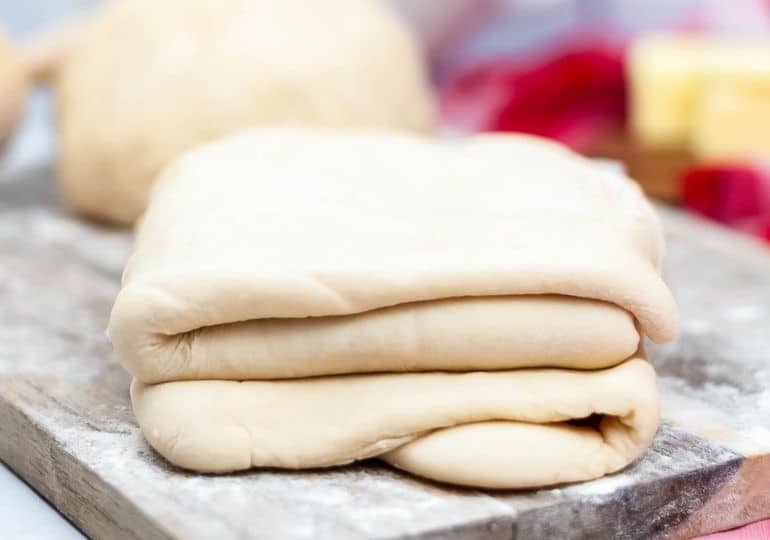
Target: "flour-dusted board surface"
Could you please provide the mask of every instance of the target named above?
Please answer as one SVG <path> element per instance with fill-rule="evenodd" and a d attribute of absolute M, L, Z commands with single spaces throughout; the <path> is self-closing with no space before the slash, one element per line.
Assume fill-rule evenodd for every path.
<path fill-rule="evenodd" d="M 145 444 L 133 418 L 128 397 L 129 378 L 116 363 L 103 332 L 131 241 L 129 233 L 77 220 L 58 203 L 50 169 L 39 167 L 0 184 L 0 457 L 90 536 L 98 538 L 267 538 L 271 539 L 354 538 L 685 538 L 770 516 L 770 250 L 741 237 L 669 211 L 663 211 L 669 243 L 666 274 L 681 306 L 682 333 L 674 344 L 649 350 L 659 372 L 665 422 L 652 447 L 638 463 L 615 475 L 584 484 L 535 491 L 491 492 L 452 488 L 421 481 L 375 462 L 328 470 L 304 472 L 259 471 L 223 476 L 195 475 L 170 466 Z"/>

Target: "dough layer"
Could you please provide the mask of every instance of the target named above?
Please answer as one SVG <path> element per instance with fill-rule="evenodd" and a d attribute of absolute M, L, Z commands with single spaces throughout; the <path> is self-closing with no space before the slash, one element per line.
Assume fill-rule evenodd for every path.
<path fill-rule="evenodd" d="M 168 460 L 184 468 L 217 473 L 246 469 L 256 466 L 294 469 L 333 466 L 375 456 L 420 476 L 451 483 L 492 488 L 530 487 L 590 479 L 618 470 L 636 458 L 652 440 L 658 426 L 658 407 L 654 372 L 646 361 L 635 359 L 605 370 L 587 371 L 528 369 L 489 373 L 481 372 L 333 376 L 283 381 L 191 381 L 146 385 L 134 381 L 131 394 L 136 415 L 150 444 Z M 597 427 L 572 425 L 567 422 L 592 416 L 602 415 Z"/>
<path fill-rule="evenodd" d="M 136 378 L 147 383 L 194 379 L 281 379 L 336 374 L 386 372 L 497 370 L 530 367 L 555 367 L 594 369 L 611 366 L 631 356 L 639 347 L 640 339 L 633 317 L 625 310 L 604 302 L 554 295 L 522 296 L 468 297 L 403 304 L 352 315 L 325 317 L 260 319 L 203 327 L 182 334 L 149 336 L 145 347 L 129 350 L 133 354 L 122 357 L 124 365 Z"/>

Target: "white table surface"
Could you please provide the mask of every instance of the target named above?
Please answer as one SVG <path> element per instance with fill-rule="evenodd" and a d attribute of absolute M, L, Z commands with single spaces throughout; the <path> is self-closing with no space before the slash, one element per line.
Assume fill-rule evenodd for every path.
<path fill-rule="evenodd" d="M 65 519 L 39 495 L 20 479 L 0 461 L 0 523 L 2 523 L 2 538 L 9 540 L 23 539 L 36 540 L 50 539 L 65 540 L 81 540 L 85 537 L 77 528 Z"/>

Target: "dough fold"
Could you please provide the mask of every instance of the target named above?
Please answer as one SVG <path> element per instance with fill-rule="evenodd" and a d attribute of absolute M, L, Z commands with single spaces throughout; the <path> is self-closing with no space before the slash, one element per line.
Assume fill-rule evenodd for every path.
<path fill-rule="evenodd" d="M 377 456 L 398 467 L 418 475 L 449 483 L 492 488 L 530 487 L 591 479 L 623 468 L 647 447 L 658 427 L 658 404 L 653 370 L 645 360 L 633 359 L 609 369 L 594 371 L 527 369 L 495 372 L 356 375 L 277 381 L 187 381 L 148 385 L 135 381 L 131 393 L 136 415 L 150 444 L 164 457 L 181 467 L 206 472 L 226 472 L 254 467 L 313 468 L 345 464 L 360 459 Z M 569 422 L 587 418 L 586 426 Z"/>
<path fill-rule="evenodd" d="M 308 129 L 281 128 L 250 131 L 200 148 L 175 161 L 156 184 L 111 316 L 109 334 L 118 357 L 134 378 L 131 400 L 147 441 L 173 464 L 203 472 L 225 472 L 255 467 L 306 468 L 331 466 L 375 456 L 414 474 L 449 483 L 492 488 L 531 487 L 596 478 L 624 467 L 645 451 L 658 427 L 658 408 L 654 373 L 640 349 L 643 335 L 664 342 L 676 333 L 676 306 L 659 273 L 663 249 L 661 231 L 654 212 L 633 183 L 553 143 L 516 135 L 486 135 L 463 140 L 437 141 L 387 132 L 337 133 Z"/>

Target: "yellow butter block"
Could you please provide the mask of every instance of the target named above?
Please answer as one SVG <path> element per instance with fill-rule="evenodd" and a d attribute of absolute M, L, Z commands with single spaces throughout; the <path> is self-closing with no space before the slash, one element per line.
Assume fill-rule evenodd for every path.
<path fill-rule="evenodd" d="M 697 158 L 708 159 L 760 158 L 770 156 L 770 84 L 766 89 L 741 87 L 733 84 L 713 84 L 708 87 L 704 93 L 694 119 L 693 128 L 692 149 Z"/>
<path fill-rule="evenodd" d="M 655 34 L 641 38 L 631 48 L 628 59 L 628 75 L 630 98 L 630 116 L 632 132 L 637 140 L 647 147 L 669 147 L 684 146 L 688 143 L 694 109 L 700 91 L 702 40 L 685 36 Z"/>
<path fill-rule="evenodd" d="M 636 139 L 646 146 L 665 148 L 692 148 L 697 154 L 707 156 L 729 150 L 731 154 L 752 153 L 766 142 L 768 135 L 762 135 L 762 130 L 770 130 L 767 113 L 770 108 L 770 40 L 750 40 L 720 37 L 690 36 L 671 34 L 652 34 L 639 39 L 631 49 L 628 60 L 630 96 L 631 126 Z M 733 137 L 732 141 L 721 140 Z"/>

